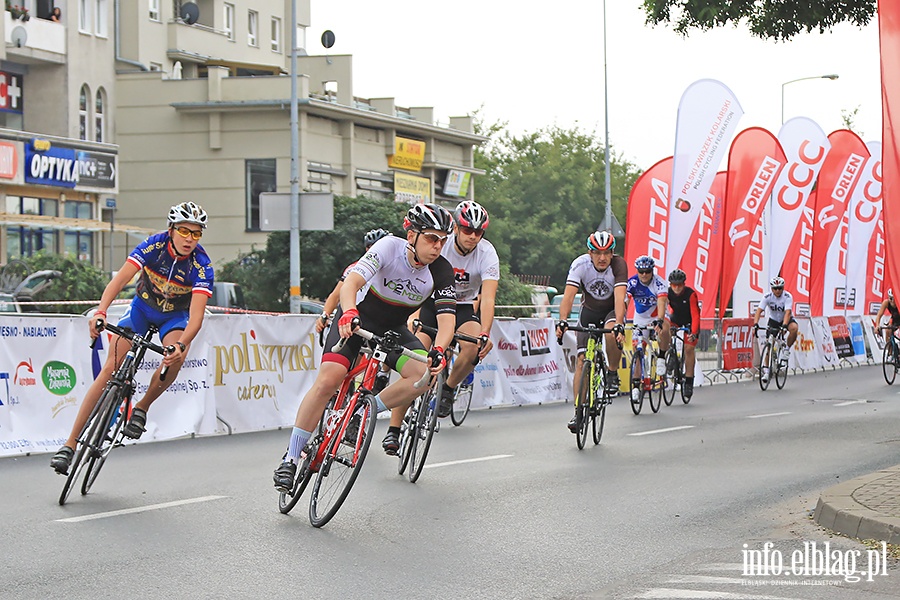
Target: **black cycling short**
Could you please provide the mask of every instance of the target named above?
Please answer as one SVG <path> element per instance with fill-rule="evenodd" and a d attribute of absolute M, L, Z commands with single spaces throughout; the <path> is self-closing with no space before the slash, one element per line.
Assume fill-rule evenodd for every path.
<path fill-rule="evenodd" d="M 783 321 L 780 321 L 769 318 L 767 325 L 767 333 L 776 333 L 783 325 L 784 327 Z M 797 323 L 795 319 L 791 317 L 788 323 L 789 326 L 792 323 Z"/>
<path fill-rule="evenodd" d="M 463 304 L 457 303 L 456 308 L 456 330 L 463 324 L 469 321 L 473 321 L 480 324 L 480 318 L 477 312 L 475 312 L 473 304 Z M 429 297 L 421 307 L 419 315 L 419 320 L 428 327 L 437 328 L 437 322 L 434 299 Z"/>
<path fill-rule="evenodd" d="M 334 352 L 333 347 L 340 339 L 338 323 L 343 311 L 339 307 L 326 337 L 322 362 L 336 362 L 349 369 L 359 354 L 362 345 L 367 341 L 356 335 L 350 337 L 339 352 Z M 405 322 L 401 324 L 379 322 L 374 319 L 361 318 L 361 327 L 377 335 L 382 335 L 389 330 L 396 331 L 400 336 L 401 345 L 411 350 L 421 350 L 424 357 L 425 349 L 421 342 L 408 328 Z M 389 352 L 385 362 L 392 369 L 399 371 L 397 364 L 399 359 L 407 360 L 399 351 Z"/>
<path fill-rule="evenodd" d="M 591 324 L 605 329 L 607 323 L 616 323 L 616 314 L 614 308 L 608 312 L 591 310 L 582 304 L 579 320 L 579 325 L 583 327 Z M 589 334 L 582 332 L 576 333 L 577 353 L 583 353 L 587 346 Z"/>

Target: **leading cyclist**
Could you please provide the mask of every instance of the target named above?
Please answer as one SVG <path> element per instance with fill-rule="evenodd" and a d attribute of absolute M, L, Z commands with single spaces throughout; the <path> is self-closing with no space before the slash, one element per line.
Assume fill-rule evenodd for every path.
<path fill-rule="evenodd" d="M 768 331 L 776 332 L 782 328 L 788 329 L 787 341 L 778 358 L 783 365 L 787 365 L 790 355 L 790 350 L 795 341 L 798 334 L 799 327 L 792 314 L 793 299 L 791 294 L 784 289 L 785 282 L 782 277 L 776 276 L 770 280 L 770 292 L 764 295 L 755 312 L 754 325 L 758 327 L 761 314 L 765 309 L 768 319 L 766 327 Z"/>
<path fill-rule="evenodd" d="M 578 257 L 572 262 L 567 277 L 566 286 L 559 310 L 560 320 L 556 327 L 556 334 L 559 339 L 568 327 L 568 318 L 579 290 L 583 290 L 583 301 L 578 325 L 585 326 L 592 324 L 604 328 L 611 326 L 615 334 L 606 334 L 605 341 L 608 364 L 611 368 L 606 374 L 606 389 L 609 394 L 617 395 L 619 388 L 619 379 L 616 368 L 621 358 L 621 350 L 618 345 L 624 340 L 625 302 L 628 273 L 627 263 L 623 258 L 614 254 L 616 241 L 609 231 L 596 231 L 588 236 L 586 244 L 589 252 Z M 581 332 L 576 335 L 577 351 L 573 389 L 579 380 L 583 364 L 589 334 Z M 575 416 L 567 425 L 571 433 L 577 433 L 578 429 Z"/>
<path fill-rule="evenodd" d="M 445 368 L 444 348 L 453 340 L 456 307 L 453 270 L 441 252 L 452 228 L 453 218 L 447 210 L 435 204 L 419 204 L 410 208 L 404 221 L 407 238 L 388 236 L 377 241 L 349 272 L 341 289 L 337 325 L 330 328 L 320 369 L 314 383 L 301 402 L 291 435 L 287 454 L 274 473 L 275 488 L 282 492 L 290 492 L 300 455 L 322 415 L 329 399 L 339 387 L 359 353 L 364 339 L 352 335 L 354 327 L 361 326 L 379 336 L 391 329 L 400 335 L 404 347 L 426 354 L 424 347 L 406 326 L 407 318 L 434 293 L 438 332 L 436 343 L 428 353 L 432 375 Z M 413 385 L 424 374 L 426 366 L 394 352 L 388 355 L 386 362 L 402 377 L 374 397 L 378 410 L 409 405 L 420 392 Z M 350 338 L 338 353 L 331 350 L 340 338 Z M 357 305 L 357 293 L 369 283 L 369 289 Z"/>
<path fill-rule="evenodd" d="M 492 347 L 489 337 L 494 315 L 494 309 L 500 271 L 498 255 L 492 244 L 482 237 L 489 224 L 489 215 L 481 205 L 473 201 L 462 201 L 454 210 L 454 232 L 442 251 L 442 256 L 448 260 L 453 269 L 455 278 L 456 312 L 456 330 L 473 337 L 481 336 L 485 343 L 478 358 L 484 358 Z M 440 391 L 441 399 L 438 409 L 438 416 L 443 418 L 451 414 L 454 390 L 472 371 L 477 348 L 474 344 L 461 342 L 459 352 L 453 367 Z M 405 411 L 396 407 L 392 412 L 388 431 L 382 442 L 383 450 L 390 455 L 396 455 L 400 446 L 401 427 Z M 435 298 L 429 298 L 422 306 L 418 318 L 425 326 L 436 327 Z M 421 331 L 417 335 L 426 348 L 431 348 L 432 340 L 429 334 Z M 478 299 L 478 310 L 474 305 Z"/>
<path fill-rule="evenodd" d="M 168 230 L 149 237 L 132 251 L 123 266 L 104 289 L 98 309 L 89 322 L 91 338 L 98 338 L 102 329 L 97 327 L 97 321 L 106 321 L 106 311 L 114 299 L 135 275 L 140 274 L 134 299 L 118 323 L 118 327 L 130 329 L 142 335 L 146 334 L 151 323 L 159 327 L 159 336 L 164 346 L 174 346 L 174 351 L 163 358 L 161 366 L 153 375 L 146 393 L 134 406 L 131 418 L 122 430 L 128 438 L 139 439 L 144 431 L 149 407 L 176 379 L 192 341 L 200 331 L 207 302 L 212 295 L 214 274 L 209 257 L 198 243 L 208 222 L 208 214 L 194 202 L 185 202 L 171 207 L 168 216 Z M 107 382 L 123 360 L 132 343 L 117 335 L 110 345 L 106 361 L 97 377 L 86 393 L 66 442 L 51 459 L 50 466 L 60 474 L 67 474 L 79 436 L 85 425 Z M 160 382 L 159 373 L 164 366 L 169 368 L 166 380 Z"/>

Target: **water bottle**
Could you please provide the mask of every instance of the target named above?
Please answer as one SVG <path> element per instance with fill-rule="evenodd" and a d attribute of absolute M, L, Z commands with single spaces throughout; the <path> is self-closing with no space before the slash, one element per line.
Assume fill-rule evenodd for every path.
<path fill-rule="evenodd" d="M 464 386 L 470 386 L 473 384 L 474 380 L 474 372 L 471 372 L 464 380 L 463 382 L 462 382 Z"/>

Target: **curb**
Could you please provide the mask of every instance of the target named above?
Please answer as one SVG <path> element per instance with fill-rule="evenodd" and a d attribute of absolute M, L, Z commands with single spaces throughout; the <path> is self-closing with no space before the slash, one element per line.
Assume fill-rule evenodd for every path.
<path fill-rule="evenodd" d="M 861 540 L 872 539 L 900 545 L 900 517 L 891 516 L 872 509 L 860 503 L 853 495 L 866 486 L 876 488 L 887 485 L 889 479 L 892 484 L 900 479 L 900 465 L 877 471 L 828 488 L 820 496 L 814 514 L 814 520 L 818 525 L 844 535 Z"/>

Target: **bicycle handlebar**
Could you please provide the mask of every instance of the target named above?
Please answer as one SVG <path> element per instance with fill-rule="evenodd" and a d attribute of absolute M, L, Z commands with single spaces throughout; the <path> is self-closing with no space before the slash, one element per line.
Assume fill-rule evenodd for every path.
<path fill-rule="evenodd" d="M 464 333 L 459 332 L 455 332 L 453 336 L 453 343 L 458 343 L 460 341 L 464 341 L 468 343 L 476 344 L 478 347 L 475 358 L 473 362 L 473 366 L 477 365 L 480 360 L 479 356 L 481 351 L 487 344 L 488 338 L 485 336 L 474 337 Z M 424 324 L 418 319 L 413 320 L 413 328 L 417 330 L 421 330 L 429 334 L 433 339 L 437 336 L 438 329 Z"/>
<path fill-rule="evenodd" d="M 382 337 L 361 328 L 357 328 L 352 333 L 361 337 L 366 340 L 373 341 L 379 346 L 384 347 L 387 351 L 399 350 L 402 355 L 427 365 L 429 364 L 429 360 L 427 356 L 420 355 L 411 350 L 402 346 L 394 347 Z M 427 367 L 422 378 L 414 383 L 414 387 L 418 389 L 426 385 L 431 376 L 430 370 Z M 332 351 L 336 353 L 340 351 L 346 343 L 349 338 L 342 338 L 332 347 Z"/>
<path fill-rule="evenodd" d="M 594 325 L 583 326 L 575 325 L 568 325 L 566 329 L 576 332 L 583 332 L 598 338 L 602 335 L 615 333 L 615 329 L 611 328 L 600 328 Z M 616 342 L 618 349 L 622 350 L 622 344 L 617 341 Z M 562 344 L 562 338 L 558 336 L 558 343 Z"/>
<path fill-rule="evenodd" d="M 105 329 L 132 342 L 132 348 L 136 345 L 142 346 L 164 356 L 174 352 L 175 348 L 173 345 L 162 347 L 141 336 L 129 329 L 125 329 L 109 323 L 102 319 L 97 319 L 96 324 L 96 328 L 101 332 Z M 168 371 L 168 366 L 164 366 L 160 372 L 160 381 L 164 381 Z M 98 338 L 94 338 L 90 346 L 93 349 Z M 134 338 L 139 337 L 138 341 Z"/>

